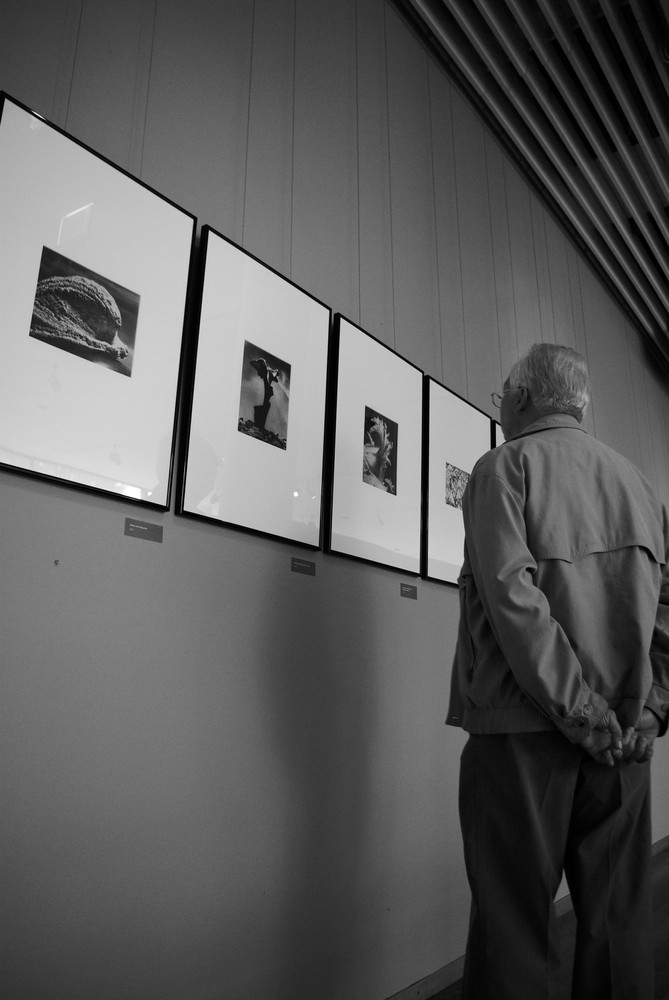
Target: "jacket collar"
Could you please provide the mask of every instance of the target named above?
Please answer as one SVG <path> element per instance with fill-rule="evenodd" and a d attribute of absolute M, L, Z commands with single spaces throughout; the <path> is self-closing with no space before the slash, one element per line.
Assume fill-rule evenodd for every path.
<path fill-rule="evenodd" d="M 557 428 L 567 428 L 577 430 L 587 434 L 588 433 L 575 417 L 565 413 L 552 413 L 543 416 L 530 424 L 520 433 L 509 438 L 508 441 L 512 441 L 533 434 L 546 430 Z"/>

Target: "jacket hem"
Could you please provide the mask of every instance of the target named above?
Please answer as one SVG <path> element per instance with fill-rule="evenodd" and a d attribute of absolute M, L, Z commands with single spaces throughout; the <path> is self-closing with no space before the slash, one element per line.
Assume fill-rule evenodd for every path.
<path fill-rule="evenodd" d="M 460 717 L 451 713 L 447 719 L 447 724 L 459 727 L 472 734 L 493 735 L 497 734 L 550 731 L 554 732 L 558 729 L 550 720 L 539 711 L 531 706 L 512 707 L 481 709 L 467 708 Z"/>

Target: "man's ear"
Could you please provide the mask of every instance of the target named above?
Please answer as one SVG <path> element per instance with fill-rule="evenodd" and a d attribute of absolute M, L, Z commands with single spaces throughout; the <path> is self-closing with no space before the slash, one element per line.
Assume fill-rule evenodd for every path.
<path fill-rule="evenodd" d="M 517 395 L 514 401 L 514 406 L 513 408 L 515 412 L 521 412 L 525 410 L 529 404 L 530 400 L 529 392 L 526 387 L 518 387 Z"/>

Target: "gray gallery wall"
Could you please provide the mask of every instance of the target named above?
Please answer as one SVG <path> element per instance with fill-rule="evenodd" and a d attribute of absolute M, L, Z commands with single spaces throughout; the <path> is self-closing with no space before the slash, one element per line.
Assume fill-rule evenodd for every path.
<path fill-rule="evenodd" d="M 316 552 L 316 577 L 291 574 L 291 545 L 156 511 L 148 518 L 165 529 L 162 545 L 124 536 L 124 520 L 146 509 L 2 471 L 0 478 L 1 697 L 3 996 L 22 1000 L 383 1000 L 457 961 L 463 952 L 468 908 L 457 821 L 456 775 L 463 736 L 443 725 L 458 607 L 454 588 L 418 581 L 418 600 L 400 598 L 401 574 Z M 0 12 L 0 87 L 261 258 L 484 410 L 518 354 L 536 340 L 571 343 L 588 356 L 596 394 L 588 428 L 636 461 L 669 500 L 669 390 L 645 356 L 638 335 L 489 132 L 388 0 L 4 0 Z M 661 744 L 655 759 L 654 840 L 669 837 L 669 750 Z"/>

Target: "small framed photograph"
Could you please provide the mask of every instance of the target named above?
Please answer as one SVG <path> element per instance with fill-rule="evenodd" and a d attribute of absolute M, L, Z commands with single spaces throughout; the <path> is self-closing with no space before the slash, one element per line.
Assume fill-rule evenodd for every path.
<path fill-rule="evenodd" d="M 0 465 L 165 509 L 169 504 L 185 313 L 196 219 L 6 95 L 0 95 L 0 298 L 4 362 L 0 371 Z"/>
<path fill-rule="evenodd" d="M 328 349 L 331 312 L 325 305 L 206 225 L 202 235 L 203 277 L 191 403 L 179 512 L 286 540 L 315 549 L 321 546 L 322 518 L 322 494 Z"/>
<path fill-rule="evenodd" d="M 420 574 L 422 408 L 423 372 L 342 316 L 338 314 L 335 318 L 335 347 L 332 364 L 333 432 L 331 446 L 331 498 L 328 550 L 415 574 Z"/>
<path fill-rule="evenodd" d="M 425 478 L 423 568 L 423 577 L 449 583 L 457 583 L 464 552 L 464 526 L 462 512 L 462 498 L 475 463 L 491 446 L 492 423 L 490 417 L 427 375 L 425 381 Z"/>

